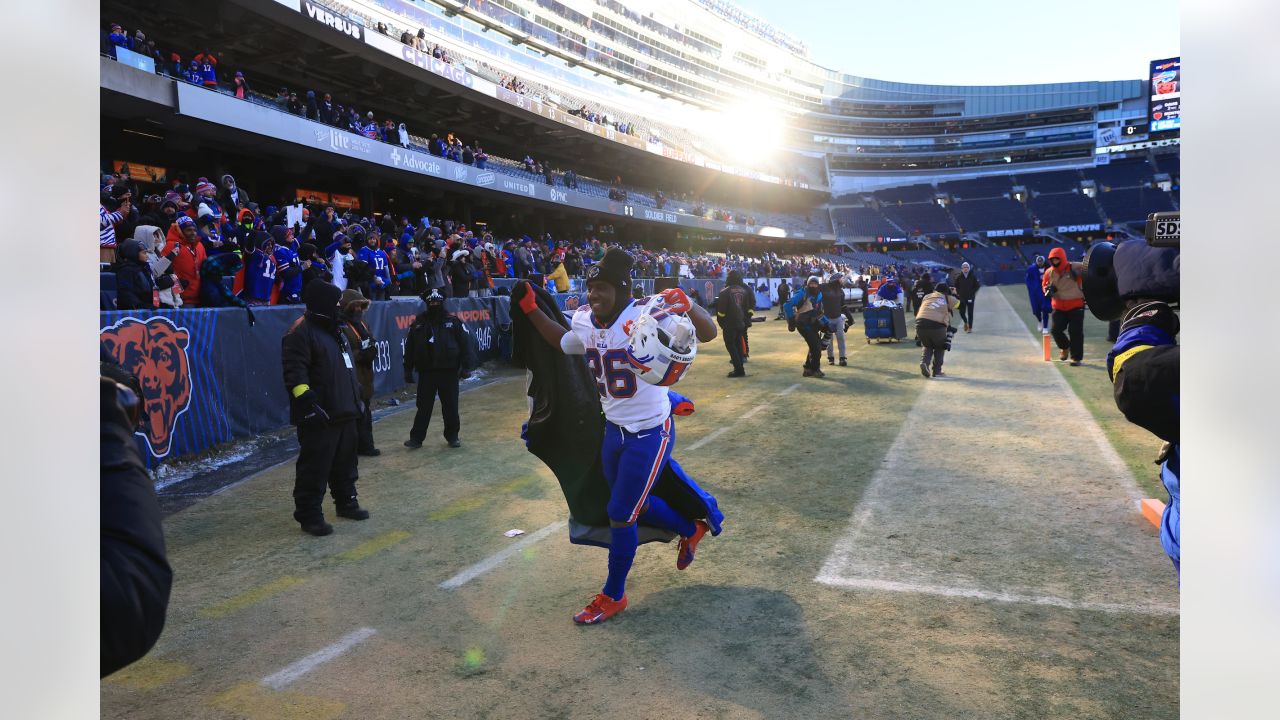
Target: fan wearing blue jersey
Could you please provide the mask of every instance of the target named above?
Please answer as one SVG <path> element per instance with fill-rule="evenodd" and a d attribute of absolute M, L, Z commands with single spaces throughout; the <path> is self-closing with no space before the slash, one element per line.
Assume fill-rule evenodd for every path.
<path fill-rule="evenodd" d="M 254 247 L 248 255 L 245 272 L 244 288 L 242 295 L 245 300 L 254 305 L 263 305 L 272 303 L 277 280 L 278 263 L 274 255 L 275 245 L 271 234 L 263 231 L 256 231 L 254 239 Z"/>
<path fill-rule="evenodd" d="M 532 288 L 526 288 L 518 304 L 540 336 L 553 347 L 559 347 L 565 354 L 583 354 L 596 382 L 606 420 L 601 462 L 611 492 L 607 508 L 610 524 L 608 575 L 603 588 L 573 620 L 580 624 L 595 624 L 608 619 L 626 608 L 625 583 L 638 546 L 637 519 L 680 535 L 676 568 L 684 569 L 693 561 L 697 545 L 710 528 L 704 521 L 686 518 L 650 492 L 668 464 L 676 438 L 668 387 L 676 382 L 688 364 L 672 362 L 657 382 L 640 381 L 638 371 L 651 372 L 650 367 L 639 367 L 628 353 L 632 325 L 645 311 L 645 300 L 631 300 L 628 290 L 633 259 L 621 249 L 610 249 L 587 275 L 587 306 L 577 309 L 568 331 L 538 308 Z M 709 342 L 717 336 L 715 321 L 705 310 L 690 302 L 682 290 L 675 288 L 661 293 L 666 305 L 662 312 L 686 315 L 699 342 Z"/>
<path fill-rule="evenodd" d="M 366 245 L 358 250 L 356 254 L 356 259 L 366 262 L 373 272 L 373 278 L 369 286 L 369 299 L 374 300 L 387 300 L 387 292 L 391 282 L 391 265 L 388 253 L 379 247 L 380 235 L 376 229 L 371 227 L 365 239 Z"/>

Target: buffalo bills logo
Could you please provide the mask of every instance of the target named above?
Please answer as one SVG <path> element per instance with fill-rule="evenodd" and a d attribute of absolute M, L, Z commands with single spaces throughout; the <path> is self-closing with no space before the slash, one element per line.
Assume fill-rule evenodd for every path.
<path fill-rule="evenodd" d="M 580 304 L 579 296 L 575 294 L 568 296 L 565 300 L 565 304 L 566 310 L 576 310 Z"/>
<path fill-rule="evenodd" d="M 179 327 L 166 317 L 153 317 L 145 321 L 134 318 L 125 318 L 113 325 L 100 331 L 100 340 L 107 353 L 127 372 L 138 377 L 142 388 L 146 417 L 145 429 L 141 432 L 154 456 L 163 457 L 169 454 L 178 417 L 191 406 L 192 390 L 187 349 L 190 343 L 190 331 Z"/>

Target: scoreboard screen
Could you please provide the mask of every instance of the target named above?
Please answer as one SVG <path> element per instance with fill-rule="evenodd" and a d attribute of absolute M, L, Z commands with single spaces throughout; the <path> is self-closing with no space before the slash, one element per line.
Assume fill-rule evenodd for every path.
<path fill-rule="evenodd" d="M 1180 102 L 1181 82 L 1180 57 L 1154 61 L 1150 62 L 1149 91 L 1149 128 L 1151 133 L 1180 130 Z"/>

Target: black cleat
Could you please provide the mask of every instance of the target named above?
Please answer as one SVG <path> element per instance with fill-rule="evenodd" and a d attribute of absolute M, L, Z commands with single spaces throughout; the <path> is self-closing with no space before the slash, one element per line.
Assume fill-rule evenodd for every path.
<path fill-rule="evenodd" d="M 735 371 L 728 373 L 726 377 L 731 378 L 736 378 L 745 377 L 746 375 L 745 371 L 740 372 L 738 371 Z"/>
<path fill-rule="evenodd" d="M 847 362 L 846 358 L 843 357 L 839 359 L 839 366 L 847 366 Z"/>
<path fill-rule="evenodd" d="M 301 529 L 305 532 L 316 537 L 330 535 L 334 531 L 333 527 L 322 519 L 314 523 L 306 524 L 302 524 Z"/>
<path fill-rule="evenodd" d="M 404 442 L 404 446 L 412 450 L 421 448 L 423 443 L 419 440 L 409 439 Z"/>
<path fill-rule="evenodd" d="M 456 439 L 448 440 L 448 448 L 460 448 L 461 444 L 460 440 Z"/>
<path fill-rule="evenodd" d="M 375 457 L 381 455 L 380 449 L 372 448 L 372 449 L 360 451 L 359 450 L 357 454 L 361 456 L 371 457 Z"/>
<path fill-rule="evenodd" d="M 339 517 L 355 520 L 364 520 L 370 517 L 369 511 L 360 507 L 357 502 L 357 504 L 337 508 L 336 513 Z"/>

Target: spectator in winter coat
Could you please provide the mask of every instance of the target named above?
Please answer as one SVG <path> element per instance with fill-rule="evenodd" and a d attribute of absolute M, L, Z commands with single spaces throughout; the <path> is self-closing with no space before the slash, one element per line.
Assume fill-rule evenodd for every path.
<path fill-rule="evenodd" d="M 271 304 L 277 293 L 278 281 L 278 264 L 274 256 L 275 244 L 272 236 L 269 232 L 256 231 L 245 264 L 245 278 L 242 296 L 250 305 L 262 305 Z"/>
<path fill-rule="evenodd" d="M 339 117 L 337 108 L 332 101 L 331 94 L 325 93 L 318 107 L 320 121 L 328 125 L 335 126 L 339 123 Z"/>
<path fill-rule="evenodd" d="M 112 263 L 116 260 L 117 237 L 116 229 L 122 222 L 131 209 L 127 198 L 113 211 L 108 211 L 106 207 L 107 203 L 115 204 L 109 197 L 104 197 L 99 211 L 100 231 L 100 261 L 106 263 Z"/>
<path fill-rule="evenodd" d="M 819 335 L 822 312 L 822 294 L 819 279 L 815 274 L 808 277 L 805 285 L 796 290 L 790 299 L 784 304 L 783 309 L 788 322 L 788 329 L 793 332 L 799 330 L 808 347 L 803 373 L 803 377 L 826 377 L 820 368 L 821 342 Z"/>
<path fill-rule="evenodd" d="M 177 254 L 173 261 L 173 269 L 182 287 L 181 296 L 184 306 L 199 306 L 199 295 L 201 280 L 199 271 L 207 256 L 205 249 L 200 241 L 195 222 L 187 215 L 180 215 L 176 223 L 170 227 L 163 255 L 168 256 L 176 250 Z"/>
<path fill-rule="evenodd" d="M 308 90 L 305 95 L 305 104 L 304 111 L 307 118 L 313 120 L 320 120 L 320 112 L 317 100 L 315 90 Z"/>
<path fill-rule="evenodd" d="M 198 64 L 201 80 L 201 84 L 208 88 L 216 89 L 218 85 L 217 75 L 216 70 L 218 61 L 215 55 L 206 49 L 205 51 L 194 56 L 193 61 Z"/>
<path fill-rule="evenodd" d="M 275 243 L 273 253 L 280 285 L 275 304 L 297 304 L 301 302 L 301 293 L 303 284 L 302 267 L 297 253 L 287 244 Z"/>
<path fill-rule="evenodd" d="M 408 147 L 410 140 L 409 135 L 405 123 L 401 122 L 398 126 L 397 133 L 398 143 L 403 147 Z"/>
<path fill-rule="evenodd" d="M 245 100 L 250 88 L 241 71 L 236 71 L 233 81 L 235 98 Z"/>
<path fill-rule="evenodd" d="M 839 366 L 847 366 L 845 330 L 845 318 L 843 310 L 844 298 L 844 278 L 842 274 L 834 273 L 823 289 L 823 314 L 826 325 L 826 329 L 832 336 L 828 344 L 827 351 L 829 365 L 835 365 L 835 352 L 837 344 L 839 351 Z"/>
<path fill-rule="evenodd" d="M 360 127 L 360 134 L 371 140 L 382 140 L 381 131 L 379 126 L 375 119 L 372 110 L 366 113 L 366 119 Z"/>
<path fill-rule="evenodd" d="M 1025 283 L 1028 291 L 1031 310 L 1041 328 L 1043 334 L 1048 334 L 1052 310 L 1050 300 L 1045 296 L 1043 286 L 1043 278 L 1048 264 L 1044 256 L 1037 255 L 1032 264 L 1027 267 L 1025 275 Z"/>
<path fill-rule="evenodd" d="M 554 262 L 554 266 L 552 271 L 547 277 L 548 284 L 553 287 L 555 291 L 561 293 L 568 292 L 570 286 L 568 273 L 562 261 L 558 257 Z"/>
<path fill-rule="evenodd" d="M 304 294 L 307 286 L 314 280 L 332 281 L 332 274 L 315 246 L 309 243 L 300 243 L 298 253 L 299 264 L 302 269 L 302 285 Z"/>
<path fill-rule="evenodd" d="M 974 274 L 968 261 L 961 264 L 960 273 L 954 278 L 953 283 L 957 298 L 960 302 L 960 316 L 965 324 L 965 332 L 971 332 L 973 323 L 973 312 L 976 295 L 981 285 L 975 273 Z"/>
<path fill-rule="evenodd" d="M 452 296 L 456 298 L 468 297 L 473 281 L 472 272 L 470 264 L 470 252 L 464 249 L 454 250 L 449 263 L 449 277 L 452 287 Z"/>
<path fill-rule="evenodd" d="M 132 49 L 131 40 L 120 25 L 113 23 L 110 27 L 110 32 L 107 37 L 109 47 L 112 57 L 115 58 L 115 47 L 121 47 L 128 49 Z"/>
<path fill-rule="evenodd" d="M 197 85 L 203 85 L 203 77 L 200 71 L 200 64 L 193 59 L 183 74 L 183 78 L 186 82 Z"/>
<path fill-rule="evenodd" d="M 342 331 L 348 342 L 365 412 L 357 419 L 357 454 L 363 456 L 377 456 L 382 453 L 375 446 L 372 428 L 371 406 L 374 393 L 374 373 L 373 364 L 377 355 L 376 340 L 363 317 L 371 302 L 355 290 L 350 288 L 342 293 L 340 303 L 342 313 L 339 318 Z"/>
<path fill-rule="evenodd" d="M 342 232 L 336 232 L 333 237 L 334 243 L 337 247 L 329 262 L 333 276 L 333 284 L 341 290 L 347 289 L 348 285 L 346 274 L 346 265 L 356 260 L 352 251 L 353 240 Z"/>
<path fill-rule="evenodd" d="M 727 376 L 733 378 L 744 377 L 743 358 L 745 350 L 745 332 L 750 323 L 754 308 L 752 296 L 745 286 L 740 272 L 734 271 L 729 274 L 725 287 L 716 299 L 716 319 L 722 331 L 722 335 L 733 369 Z"/>
<path fill-rule="evenodd" d="M 390 259 L 386 251 L 379 247 L 380 237 L 375 226 L 367 234 L 365 246 L 360 248 L 356 254 L 356 258 L 367 263 L 373 271 L 374 277 L 370 287 L 369 300 L 387 300 L 392 280 Z"/>
<path fill-rule="evenodd" d="M 158 288 L 151 271 L 149 262 L 150 258 L 147 246 L 141 241 L 130 239 L 120 245 L 119 251 L 120 261 L 116 264 L 117 309 L 150 309 L 155 307 L 155 294 Z M 172 287 L 172 276 L 164 276 L 168 287 Z"/>
<path fill-rule="evenodd" d="M 1060 360 L 1067 360 L 1070 356 L 1070 366 L 1080 366 L 1083 354 L 1083 327 L 1085 300 L 1082 289 L 1083 263 L 1069 262 L 1064 248 L 1060 246 L 1052 248 L 1049 257 L 1049 268 L 1043 275 L 1042 288 L 1052 307 L 1051 334 L 1060 350 Z"/>
<path fill-rule="evenodd" d="M 181 285 L 174 274 L 172 268 L 173 261 L 177 258 L 178 252 L 177 247 L 167 255 L 163 254 L 166 242 L 165 237 L 159 227 L 148 225 L 140 225 L 135 230 L 134 239 L 141 243 L 147 252 L 149 266 L 158 291 L 157 299 L 160 307 L 175 308 L 182 306 Z"/>

